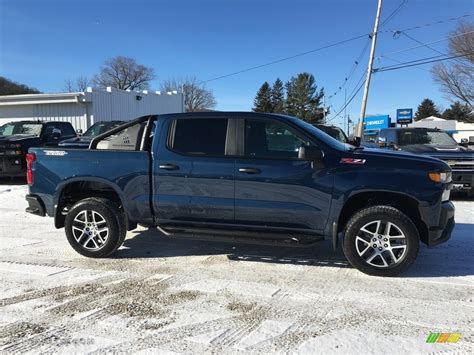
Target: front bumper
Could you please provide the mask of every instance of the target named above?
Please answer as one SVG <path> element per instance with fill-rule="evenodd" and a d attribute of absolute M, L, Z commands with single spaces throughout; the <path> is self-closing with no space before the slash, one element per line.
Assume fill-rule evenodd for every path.
<path fill-rule="evenodd" d="M 26 177 L 26 171 L 25 167 L 23 163 L 24 157 L 22 156 L 2 156 L 0 159 L 0 177 L 21 177 L 19 176 Z"/>
<path fill-rule="evenodd" d="M 428 231 L 428 245 L 433 246 L 442 243 L 446 241 L 450 238 L 455 225 L 454 215 L 455 213 L 455 207 L 451 201 L 446 201 L 441 204 L 441 209 L 439 218 L 438 225 L 433 227 L 430 227 Z"/>
<path fill-rule="evenodd" d="M 38 196 L 29 194 L 25 198 L 28 203 L 29 206 L 26 208 L 26 212 L 40 216 L 45 216 L 46 214 L 46 210 L 43 201 Z"/>
<path fill-rule="evenodd" d="M 459 171 L 453 170 L 452 173 L 452 180 L 453 186 L 452 190 L 455 191 L 468 191 L 473 189 L 474 183 L 474 174 L 472 171 L 468 172 L 464 171 Z"/>

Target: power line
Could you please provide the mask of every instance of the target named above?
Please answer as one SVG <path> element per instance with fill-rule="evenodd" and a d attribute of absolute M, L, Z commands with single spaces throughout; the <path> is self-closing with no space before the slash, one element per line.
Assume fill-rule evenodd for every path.
<path fill-rule="evenodd" d="M 387 23 L 393 19 L 396 15 L 402 8 L 403 6 L 407 4 L 407 0 L 403 0 L 397 8 L 384 20 L 382 22 L 380 25 L 380 27 L 382 27 Z"/>
<path fill-rule="evenodd" d="M 378 68 L 374 69 L 373 73 L 394 70 L 420 65 L 428 64 L 431 63 L 438 62 L 451 59 L 458 58 L 474 54 L 474 52 L 469 52 L 471 53 L 466 53 L 464 54 L 451 56 L 440 58 L 442 56 L 437 56 L 425 58 L 420 59 L 407 62 L 400 63 L 400 65 L 395 65 Z M 430 59 L 432 58 L 436 58 L 438 59 Z"/>
<path fill-rule="evenodd" d="M 328 100 L 337 95 L 345 86 L 349 81 L 349 80 L 355 72 L 359 64 L 367 49 L 370 42 L 371 41 L 367 41 L 363 48 L 361 52 L 354 62 L 349 73 L 344 79 L 343 84 L 339 85 L 337 90 L 332 94 L 328 97 Z"/>
<path fill-rule="evenodd" d="M 460 34 L 444 38 L 434 41 L 427 43 L 423 43 L 420 45 L 403 49 L 387 53 L 385 53 L 377 57 L 378 58 L 382 58 L 385 56 L 401 53 L 419 48 L 428 46 L 432 44 L 438 43 L 444 41 L 454 38 L 459 37 L 466 34 L 474 33 L 474 31 L 469 31 Z M 399 31 L 402 32 L 404 31 Z"/>
<path fill-rule="evenodd" d="M 241 70 L 220 76 L 206 80 L 199 83 L 201 84 L 225 78 L 243 73 L 254 70 L 271 65 L 290 60 L 299 57 L 320 51 L 326 49 L 350 42 L 367 36 L 367 34 L 357 36 L 353 37 L 336 42 L 304 52 L 290 56 L 282 58 L 269 62 L 251 67 Z"/>
<path fill-rule="evenodd" d="M 371 35 L 371 33 L 365 33 L 358 36 L 353 37 L 336 42 L 317 48 L 279 59 L 268 62 L 250 67 L 223 75 L 202 81 L 198 84 L 202 84 L 214 81 L 233 76 L 268 66 L 286 61 L 320 51 L 326 49 L 350 42 Z M 474 15 L 474 13 L 470 13 L 456 17 L 452 17 L 447 19 L 435 21 L 435 22 L 425 24 L 411 27 L 400 30 L 401 31 L 410 31 L 412 30 L 444 23 L 461 19 L 462 18 L 466 18 Z M 392 33 L 396 30 L 385 30 L 383 31 L 379 31 L 379 33 Z"/>
<path fill-rule="evenodd" d="M 443 20 L 440 20 L 433 22 L 420 25 L 414 26 L 400 30 L 405 32 L 432 26 L 458 20 L 465 18 L 470 17 L 474 15 L 474 13 L 468 13 L 470 14 L 465 14 L 460 16 L 448 18 Z M 398 30 L 392 29 L 394 30 L 388 30 L 380 31 L 380 33 L 393 33 L 397 31 Z"/>
<path fill-rule="evenodd" d="M 359 92 L 365 83 L 365 80 L 363 80 L 366 74 L 365 71 L 364 71 L 362 76 L 360 78 L 350 94 L 349 93 L 350 98 L 344 104 L 337 112 L 333 117 L 326 121 L 329 122 L 337 118 L 352 101 Z"/>

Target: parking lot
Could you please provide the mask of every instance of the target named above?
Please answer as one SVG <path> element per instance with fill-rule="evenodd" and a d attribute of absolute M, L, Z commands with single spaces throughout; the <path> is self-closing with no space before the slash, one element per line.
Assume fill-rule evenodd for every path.
<path fill-rule="evenodd" d="M 456 227 L 451 240 L 435 248 L 422 247 L 418 259 L 409 272 L 398 278 L 381 278 L 364 275 L 348 265 L 341 252 L 333 252 L 328 241 L 313 249 L 274 248 L 167 239 L 156 231 L 140 229 L 128 233 L 125 243 L 111 259 L 87 259 L 74 252 L 67 242 L 63 230 L 55 230 L 52 219 L 34 216 L 24 212 L 27 186 L 4 180 L 0 185 L 0 275 L 1 279 L 0 352 L 106 352 L 179 353 L 194 352 L 215 353 L 268 352 L 303 353 L 472 353 L 474 349 L 473 325 L 474 315 L 474 201 L 456 200 Z M 427 344 L 426 339 L 430 332 L 459 332 L 463 334 L 458 344 Z"/>

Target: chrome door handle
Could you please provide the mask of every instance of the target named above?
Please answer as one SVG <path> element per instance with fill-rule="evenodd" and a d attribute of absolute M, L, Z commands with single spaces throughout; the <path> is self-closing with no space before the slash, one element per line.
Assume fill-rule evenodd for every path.
<path fill-rule="evenodd" d="M 249 174 L 258 174 L 262 171 L 261 170 L 257 168 L 246 167 L 244 168 L 239 168 L 238 172 Z"/>
<path fill-rule="evenodd" d="M 159 167 L 160 169 L 169 170 L 179 170 L 179 166 L 172 164 L 160 164 Z"/>

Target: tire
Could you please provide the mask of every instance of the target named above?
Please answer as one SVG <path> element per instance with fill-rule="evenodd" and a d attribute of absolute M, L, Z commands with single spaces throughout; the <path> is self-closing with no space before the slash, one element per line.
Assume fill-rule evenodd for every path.
<path fill-rule="evenodd" d="M 394 207 L 378 205 L 361 210 L 352 216 L 346 226 L 343 241 L 343 251 L 350 264 L 363 273 L 375 276 L 396 276 L 407 270 L 415 260 L 418 254 L 420 241 L 418 230 L 412 221 L 404 214 Z"/>
<path fill-rule="evenodd" d="M 127 232 L 124 213 L 114 201 L 103 198 L 87 198 L 76 203 L 69 211 L 65 219 L 65 230 L 67 239 L 69 243 L 75 251 L 84 256 L 94 258 L 100 258 L 107 257 L 118 249 L 122 244 L 125 238 Z"/>

